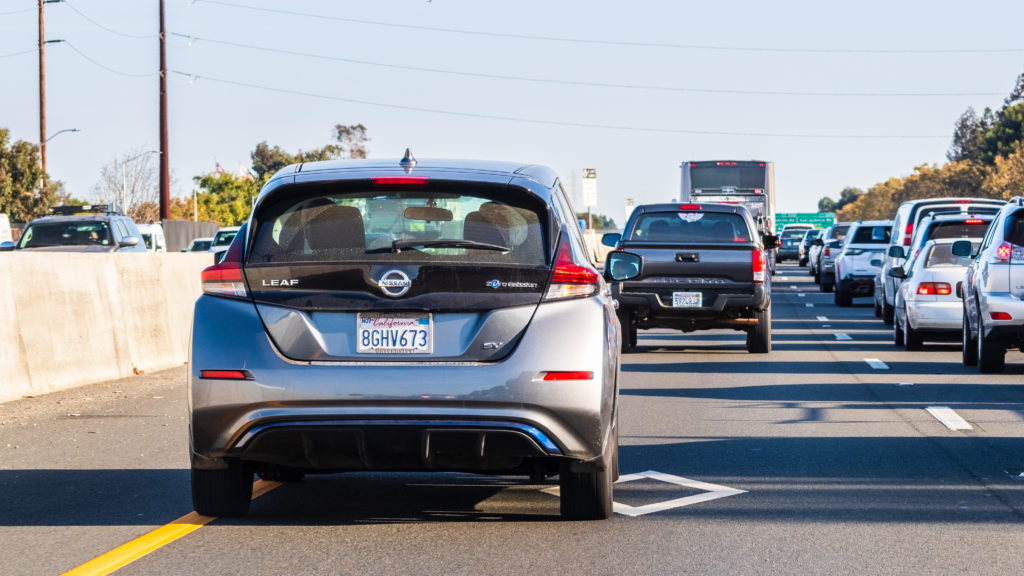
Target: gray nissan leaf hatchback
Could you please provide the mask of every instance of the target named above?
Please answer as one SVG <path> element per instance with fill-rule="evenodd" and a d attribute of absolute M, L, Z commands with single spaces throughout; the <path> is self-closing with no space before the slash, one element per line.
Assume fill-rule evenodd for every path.
<path fill-rule="evenodd" d="M 620 331 L 608 286 L 589 261 L 574 212 L 554 172 L 543 166 L 478 161 L 416 160 L 407 152 L 402 161 L 325 161 L 288 166 L 273 176 L 259 194 L 251 215 L 219 263 L 202 271 L 203 294 L 195 305 L 190 356 L 189 392 L 192 498 L 197 513 L 215 516 L 241 516 L 248 512 L 254 473 L 267 480 L 297 481 L 307 473 L 355 471 L 453 471 L 526 476 L 535 481 L 558 474 L 563 519 L 602 519 L 612 513 L 612 485 L 618 474 L 617 413 Z"/>

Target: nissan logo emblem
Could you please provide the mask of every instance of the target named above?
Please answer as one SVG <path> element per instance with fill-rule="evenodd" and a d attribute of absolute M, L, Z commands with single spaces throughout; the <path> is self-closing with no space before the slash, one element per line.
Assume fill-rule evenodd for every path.
<path fill-rule="evenodd" d="M 403 272 L 399 270 L 391 270 L 384 273 L 379 280 L 378 284 L 384 294 L 391 297 L 399 297 L 407 293 L 412 285 L 410 278 Z"/>

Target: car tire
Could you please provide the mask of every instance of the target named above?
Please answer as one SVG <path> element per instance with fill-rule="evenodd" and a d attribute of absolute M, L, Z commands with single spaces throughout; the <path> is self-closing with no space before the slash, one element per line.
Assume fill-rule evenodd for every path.
<path fill-rule="evenodd" d="M 903 329 L 904 337 L 904 347 L 908 350 L 913 351 L 917 351 L 921 349 L 923 345 L 923 338 L 919 331 L 918 331 L 912 327 L 908 319 L 906 319 Z"/>
<path fill-rule="evenodd" d="M 573 471 L 573 462 L 566 461 L 561 464 L 559 478 L 560 500 L 560 515 L 565 520 L 600 520 L 609 518 L 613 511 L 612 495 L 614 480 L 613 459 L 615 451 L 610 445 L 605 448 L 608 453 L 604 463 L 595 463 L 577 471 Z"/>
<path fill-rule="evenodd" d="M 837 306 L 842 307 L 850 307 L 852 304 L 852 297 L 841 288 L 838 284 L 835 288 L 834 297 L 834 302 Z"/>
<path fill-rule="evenodd" d="M 201 515 L 219 517 L 242 517 L 248 513 L 252 495 L 253 477 L 252 470 L 239 460 L 230 460 L 226 469 L 219 470 L 191 469 L 191 490 L 194 510 Z"/>
<path fill-rule="evenodd" d="M 880 318 L 882 315 L 882 310 L 881 306 L 876 299 L 874 302 L 874 309 L 873 313 L 876 318 Z"/>
<path fill-rule="evenodd" d="M 834 278 L 822 272 L 821 277 L 820 288 L 822 292 L 826 293 L 833 292 L 835 286 L 834 283 Z"/>
<path fill-rule="evenodd" d="M 747 332 L 746 347 L 749 353 L 758 353 L 756 354 L 770 353 L 772 349 L 771 320 L 771 310 L 770 307 L 768 309 L 756 312 L 757 325 Z"/>
<path fill-rule="evenodd" d="M 894 307 L 887 302 L 884 292 L 883 293 L 882 303 L 881 310 L 881 314 L 882 320 L 885 325 L 892 325 L 894 316 Z"/>
<path fill-rule="evenodd" d="M 637 328 L 635 324 L 632 320 L 632 312 L 628 309 L 621 309 L 616 312 L 622 329 L 621 340 L 621 352 L 626 353 L 631 351 L 636 347 L 637 341 Z"/>
<path fill-rule="evenodd" d="M 905 346 L 905 337 L 901 326 L 898 317 L 894 317 L 893 328 L 893 341 L 896 346 L 901 347 Z"/>
<path fill-rule="evenodd" d="M 1003 371 L 1005 366 L 1005 348 L 999 340 L 992 336 L 986 337 L 983 332 L 983 327 L 979 321 L 977 341 L 977 366 L 980 373 L 998 373 Z"/>
<path fill-rule="evenodd" d="M 966 311 L 964 311 L 963 316 L 962 343 L 962 363 L 966 366 L 976 366 L 978 362 L 978 344 L 976 340 L 971 337 L 971 333 L 969 321 Z"/>
<path fill-rule="evenodd" d="M 816 276 L 816 274 L 812 265 L 808 265 L 808 275 L 814 277 Z"/>

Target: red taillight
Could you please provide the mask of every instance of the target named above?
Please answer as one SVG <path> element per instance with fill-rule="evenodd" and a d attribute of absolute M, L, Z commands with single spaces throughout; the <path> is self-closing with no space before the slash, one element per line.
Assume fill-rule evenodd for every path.
<path fill-rule="evenodd" d="M 766 261 L 764 252 L 756 249 L 752 251 L 752 263 L 753 281 L 756 283 L 761 283 L 765 282 L 766 276 Z"/>
<path fill-rule="evenodd" d="M 580 380 L 589 380 L 593 379 L 593 372 L 587 371 L 552 371 L 544 374 L 543 381 L 557 381 Z"/>
<path fill-rule="evenodd" d="M 248 297 L 248 293 L 241 267 L 242 257 L 242 245 L 244 241 L 245 227 L 243 227 L 229 246 L 220 263 L 216 264 L 205 269 L 201 273 L 202 290 L 206 294 L 236 297 Z"/>
<path fill-rule="evenodd" d="M 427 185 L 429 181 L 429 177 L 416 177 L 412 176 L 386 177 L 380 176 L 382 177 L 372 177 L 371 180 L 375 186 L 423 186 Z"/>
<path fill-rule="evenodd" d="M 825 246 L 822 251 L 823 256 L 828 257 L 830 256 L 830 247 L 826 246 Z"/>
<path fill-rule="evenodd" d="M 995 261 L 1002 263 L 1009 263 L 1012 253 L 1012 246 L 1008 243 L 1004 243 L 997 247 L 996 252 Z"/>
<path fill-rule="evenodd" d="M 1011 314 L 1004 312 L 990 312 L 990 315 L 993 320 L 1012 320 Z"/>
<path fill-rule="evenodd" d="M 701 206 L 697 204 L 685 204 L 680 206 L 681 211 L 682 210 L 701 210 Z"/>
<path fill-rule="evenodd" d="M 903 244 L 908 247 L 911 243 L 913 229 L 913 223 L 908 223 L 905 230 L 905 234 Z"/>
<path fill-rule="evenodd" d="M 549 287 L 545 296 L 545 300 L 554 300 L 585 296 L 593 294 L 598 290 L 599 276 L 592 268 L 576 264 L 572 256 L 572 252 L 567 239 L 563 238 L 559 246 L 557 259 Z"/>
<path fill-rule="evenodd" d="M 972 203 L 972 200 L 966 199 L 959 199 L 961 200 L 956 200 L 956 203 L 963 204 L 968 204 Z"/>
<path fill-rule="evenodd" d="M 252 375 L 248 371 L 240 370 L 200 370 L 200 378 L 205 379 L 246 380 L 252 379 Z"/>
<path fill-rule="evenodd" d="M 952 292 L 950 284 L 946 283 L 923 282 L 918 285 L 917 294 L 922 295 L 948 295 Z"/>

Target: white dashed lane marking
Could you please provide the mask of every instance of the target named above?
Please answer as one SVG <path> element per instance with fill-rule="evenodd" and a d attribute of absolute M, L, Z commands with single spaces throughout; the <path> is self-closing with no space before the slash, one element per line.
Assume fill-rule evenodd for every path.
<path fill-rule="evenodd" d="M 868 358 L 864 360 L 874 369 L 881 370 L 885 370 L 890 369 L 888 365 L 880 360 L 875 358 Z"/>
<path fill-rule="evenodd" d="M 929 413 L 938 420 L 950 430 L 971 430 L 972 426 L 951 408 L 943 406 L 932 406 L 925 408 Z"/>
<path fill-rule="evenodd" d="M 835 333 L 834 335 L 836 340 L 839 341 L 847 341 L 852 340 L 851 336 L 847 334 L 843 333 Z"/>

